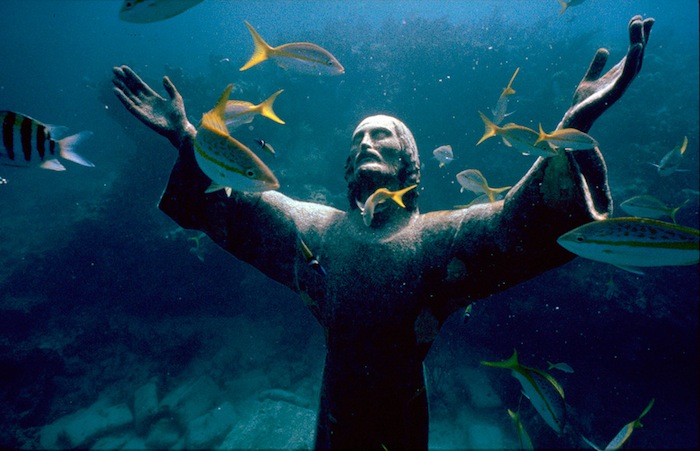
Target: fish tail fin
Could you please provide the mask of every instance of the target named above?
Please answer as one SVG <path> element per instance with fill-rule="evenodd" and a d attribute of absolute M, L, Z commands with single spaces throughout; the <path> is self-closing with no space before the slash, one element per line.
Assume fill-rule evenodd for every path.
<path fill-rule="evenodd" d="M 513 186 L 505 186 L 507 187 L 495 188 L 489 188 L 487 194 L 489 197 L 491 202 L 493 202 L 496 200 L 496 196 L 501 193 L 504 192 L 508 191 Z"/>
<path fill-rule="evenodd" d="M 687 136 L 684 136 L 684 140 L 682 145 L 680 149 L 680 154 L 683 155 L 687 147 L 688 141 Z"/>
<path fill-rule="evenodd" d="M 210 111 L 204 114 L 202 118 L 202 125 L 206 125 L 208 128 L 213 129 L 225 135 L 229 135 L 229 133 L 224 120 L 224 116 L 227 102 L 234 85 L 230 83 L 223 91 L 214 108 Z"/>
<path fill-rule="evenodd" d="M 255 48 L 253 54 L 247 63 L 238 70 L 242 71 L 246 70 L 251 67 L 256 65 L 265 60 L 268 59 L 271 48 L 248 22 L 244 21 L 252 36 L 254 43 Z"/>
<path fill-rule="evenodd" d="M 273 104 L 276 98 L 279 94 L 283 92 L 283 90 L 279 90 L 279 91 L 275 93 L 259 105 L 260 110 L 260 114 L 276 122 L 281 124 L 285 124 L 285 122 L 279 118 L 276 114 L 273 109 Z"/>
<path fill-rule="evenodd" d="M 512 84 L 515 78 L 519 71 L 519 66 L 515 71 L 506 87 L 503 91 L 500 97 L 504 97 L 515 94 L 517 92 L 512 88 Z"/>
<path fill-rule="evenodd" d="M 409 191 L 415 188 L 416 188 L 417 185 L 412 185 L 408 187 L 407 187 L 396 192 L 391 195 L 391 199 L 403 208 L 406 208 L 404 203 L 402 199 L 404 194 Z"/>
<path fill-rule="evenodd" d="M 496 136 L 498 128 L 498 126 L 486 117 L 483 113 L 479 111 L 479 114 L 485 126 L 485 133 L 477 143 L 477 146 L 487 139 L 491 137 Z"/>
<path fill-rule="evenodd" d="M 92 136 L 93 132 L 89 131 L 83 131 L 64 138 L 58 141 L 59 147 L 60 149 L 59 154 L 62 158 L 87 167 L 94 167 L 94 164 L 76 153 L 74 150 L 82 141 Z"/>
<path fill-rule="evenodd" d="M 517 355 L 517 351 L 514 349 L 512 356 L 507 360 L 499 362 L 491 362 L 481 361 L 481 364 L 493 367 L 511 369 L 518 368 L 520 365 L 518 361 Z"/>
<path fill-rule="evenodd" d="M 655 398 L 652 398 L 650 402 L 642 412 L 635 422 L 635 427 L 642 427 L 641 423 L 641 419 L 649 412 L 653 405 L 655 401 Z"/>
<path fill-rule="evenodd" d="M 677 212 L 687 204 L 690 200 L 691 199 L 686 199 L 682 204 L 675 208 L 671 209 L 669 215 L 671 218 L 674 224 L 677 224 L 676 217 Z"/>
<path fill-rule="evenodd" d="M 544 131 L 540 122 L 539 127 L 539 134 L 537 139 L 534 143 L 533 145 L 536 145 L 541 142 L 547 139 L 547 135 Z"/>
<path fill-rule="evenodd" d="M 568 7 L 568 3 L 564 0 L 558 0 L 561 6 L 561 10 L 559 14 L 560 17 L 564 12 L 565 12 Z"/>

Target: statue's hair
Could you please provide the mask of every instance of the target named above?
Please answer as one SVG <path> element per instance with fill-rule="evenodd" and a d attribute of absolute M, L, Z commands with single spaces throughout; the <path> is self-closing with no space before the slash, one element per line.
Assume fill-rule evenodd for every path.
<path fill-rule="evenodd" d="M 399 189 L 420 183 L 420 162 L 417 145 L 412 133 L 404 123 L 394 117 L 378 115 L 380 116 L 371 116 L 363 120 L 360 125 L 371 119 L 382 117 L 387 118 L 394 128 L 394 131 L 400 143 L 401 147 L 400 167 L 398 176 L 399 180 Z M 354 177 L 354 167 L 353 163 L 354 155 L 351 153 L 348 157 L 345 164 L 345 179 L 348 184 L 348 198 L 351 210 L 358 208 L 355 200 L 358 196 L 359 189 L 359 185 Z M 407 192 L 403 197 L 403 201 L 408 211 L 413 211 L 417 208 L 418 192 L 417 188 Z"/>

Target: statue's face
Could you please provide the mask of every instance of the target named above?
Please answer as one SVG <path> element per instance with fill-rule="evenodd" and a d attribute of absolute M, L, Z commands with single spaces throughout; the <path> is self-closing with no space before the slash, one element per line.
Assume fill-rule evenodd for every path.
<path fill-rule="evenodd" d="M 403 155 L 401 144 L 396 132 L 396 128 L 391 118 L 384 116 L 372 116 L 362 121 L 355 130 L 352 139 L 350 158 L 353 165 L 353 172 L 356 179 L 362 178 L 366 176 L 373 177 L 379 176 L 383 181 L 388 178 L 397 180 Z"/>

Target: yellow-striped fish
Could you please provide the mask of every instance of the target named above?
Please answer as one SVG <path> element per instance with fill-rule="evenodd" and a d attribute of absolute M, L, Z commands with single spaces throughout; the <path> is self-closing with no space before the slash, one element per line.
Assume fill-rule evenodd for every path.
<path fill-rule="evenodd" d="M 490 137 L 499 136 L 502 138 L 504 144 L 509 147 L 524 155 L 529 155 L 547 157 L 557 155 L 557 150 L 552 148 L 547 142 L 540 142 L 535 144 L 539 136 L 537 132 L 527 127 L 511 123 L 500 127 L 487 118 L 484 114 L 479 111 L 479 114 L 485 126 L 485 133 L 477 143 L 477 146 Z"/>
<path fill-rule="evenodd" d="M 545 133 L 540 123 L 539 128 L 539 134 L 537 140 L 535 141 L 535 145 L 544 141 L 548 142 L 553 146 L 557 148 L 561 148 L 573 150 L 582 150 L 591 149 L 599 145 L 597 141 L 589 135 L 581 131 L 574 128 L 570 128 L 558 129 L 550 133 Z"/>
<path fill-rule="evenodd" d="M 558 0 L 561 6 L 561 9 L 559 15 L 560 16 L 569 8 L 567 7 L 571 7 L 579 5 L 585 1 L 586 0 Z"/>
<path fill-rule="evenodd" d="M 285 69 L 291 69 L 299 72 L 317 75 L 338 75 L 344 73 L 344 68 L 336 58 L 328 51 L 315 44 L 304 42 L 286 44 L 276 47 L 272 47 L 266 43 L 251 25 L 246 20 L 245 22 L 254 40 L 254 52 L 250 60 L 239 70 L 244 71 L 268 59 L 272 59 L 281 67 Z"/>
<path fill-rule="evenodd" d="M 0 164 L 25 167 L 36 166 L 57 171 L 66 170 L 57 157 L 88 167 L 95 167 L 93 164 L 73 151 L 80 142 L 92 135 L 91 131 L 85 131 L 57 140 L 53 138 L 52 134 L 62 127 L 49 126 L 20 113 L 9 111 L 0 111 L 0 128 L 2 132 L 2 146 L 0 146 Z"/>
<path fill-rule="evenodd" d="M 275 176 L 265 164 L 248 148 L 230 135 L 224 122 L 224 113 L 227 100 L 233 87 L 230 83 L 223 92 L 214 109 L 204 114 L 194 142 L 196 160 L 202 171 L 212 180 L 212 184 L 205 192 L 212 192 L 223 188 L 230 197 L 231 190 L 257 192 L 278 189 L 279 184 Z"/>
<path fill-rule="evenodd" d="M 637 419 L 625 425 L 618 433 L 608 444 L 604 449 L 605 451 L 612 450 L 619 450 L 629 438 L 634 430 L 635 429 L 643 427 L 640 420 L 649 412 L 653 405 L 655 400 L 653 397 L 650 402 Z M 581 436 L 584 440 L 588 444 L 598 451 L 603 451 L 585 437 Z"/>
<path fill-rule="evenodd" d="M 575 254 L 585 258 L 614 265 L 630 271 L 640 273 L 634 268 L 643 267 L 690 265 L 697 264 L 700 256 L 699 245 L 699 230 L 653 219 L 624 217 L 591 222 L 570 231 L 560 236 L 557 241 L 562 247 Z"/>
<path fill-rule="evenodd" d="M 652 398 L 650 402 L 637 419 L 625 425 L 619 432 L 611 441 L 605 448 L 605 450 L 617 450 L 628 440 L 632 433 L 634 429 L 643 427 L 640 421 L 649 411 L 652 407 L 654 403 L 655 399 Z"/>
<path fill-rule="evenodd" d="M 264 101 L 257 105 L 251 103 L 246 101 L 236 100 L 227 100 L 224 114 L 224 121 L 229 131 L 232 131 L 239 126 L 251 122 L 255 116 L 259 114 L 281 124 L 286 124 L 276 114 L 273 109 L 273 104 L 278 95 L 284 91 L 279 90 Z"/>
<path fill-rule="evenodd" d="M 460 192 L 462 192 L 466 189 L 478 194 L 483 193 L 488 197 L 489 202 L 495 202 L 500 194 L 507 192 L 512 187 L 510 186 L 495 188 L 491 188 L 482 173 L 476 169 L 468 169 L 457 173 L 456 178 L 459 184 L 461 185 Z"/>
<path fill-rule="evenodd" d="M 123 0 L 122 6 L 119 12 L 119 18 L 124 21 L 135 23 L 149 23 L 164 20 L 175 16 L 202 2 L 204 0 Z"/>
<path fill-rule="evenodd" d="M 520 449 L 529 451 L 534 449 L 532 442 L 520 419 L 519 412 L 514 412 L 508 408 L 507 410 L 508 414 L 511 418 L 516 428 L 518 434 Z"/>
<path fill-rule="evenodd" d="M 515 78 L 519 71 L 519 66 L 515 71 L 510 80 L 508 84 L 501 94 L 497 102 L 496 107 L 491 111 L 494 117 L 493 122 L 494 124 L 499 125 L 504 119 L 504 118 L 513 113 L 506 113 L 509 97 L 517 92 L 512 88 L 512 84 Z"/>
<path fill-rule="evenodd" d="M 319 275 L 326 276 L 327 274 L 325 269 L 320 263 L 317 255 L 312 252 L 301 237 L 299 234 L 298 239 L 300 248 L 303 256 L 309 267 L 319 274 Z"/>
<path fill-rule="evenodd" d="M 678 168 L 681 164 L 683 155 L 687 148 L 688 142 L 687 136 L 685 136 L 682 144 L 676 147 L 669 152 L 660 160 L 659 164 L 652 163 L 657 169 L 658 174 L 664 177 L 678 171 L 686 171 Z"/>
<path fill-rule="evenodd" d="M 640 195 L 628 199 L 620 204 L 621 209 L 631 216 L 654 219 L 658 219 L 667 216 L 671 218 L 674 223 L 676 223 L 675 215 L 688 201 L 679 206 L 674 208 L 668 206 L 660 200 L 650 195 Z"/>
<path fill-rule="evenodd" d="M 398 204 L 401 208 L 406 208 L 402 199 L 405 193 L 415 188 L 418 185 L 412 185 L 403 189 L 395 191 L 391 191 L 386 188 L 379 188 L 371 195 L 367 199 L 363 205 L 358 200 L 358 206 L 360 209 L 365 225 L 370 226 L 374 216 L 376 206 L 383 203 L 388 200 L 392 200 Z"/>
<path fill-rule="evenodd" d="M 520 382 L 524 394 L 531 402 L 537 411 L 551 428 L 558 433 L 562 432 L 566 418 L 566 407 L 563 388 L 552 376 L 543 371 L 521 365 L 518 361 L 516 349 L 508 360 L 497 362 L 488 362 L 482 361 L 481 364 L 492 367 L 510 369 L 513 376 Z"/>

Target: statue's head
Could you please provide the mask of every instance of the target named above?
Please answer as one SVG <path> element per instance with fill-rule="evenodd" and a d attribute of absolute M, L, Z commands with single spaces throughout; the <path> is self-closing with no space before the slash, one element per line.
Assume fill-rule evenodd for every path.
<path fill-rule="evenodd" d="M 418 184 L 420 180 L 420 164 L 417 146 L 412 133 L 404 123 L 393 117 L 382 115 L 366 117 L 353 131 L 351 150 L 345 165 L 345 178 L 348 184 L 348 197 L 351 210 L 357 208 L 357 201 L 362 202 L 377 189 L 382 187 L 395 190 Z M 408 211 L 414 211 L 417 207 L 418 190 L 411 190 L 402 197 Z"/>

